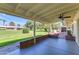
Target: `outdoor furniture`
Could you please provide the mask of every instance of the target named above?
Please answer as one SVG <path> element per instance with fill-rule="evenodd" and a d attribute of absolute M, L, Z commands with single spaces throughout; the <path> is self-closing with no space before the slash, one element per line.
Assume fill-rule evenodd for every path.
<path fill-rule="evenodd" d="M 70 29 L 69 31 L 68 29 L 67 34 L 65 37 L 66 40 L 71 40 L 75 41 L 75 36 L 72 35 Z"/>
<path fill-rule="evenodd" d="M 60 32 L 58 38 L 63 39 L 65 39 L 65 36 L 68 34 L 65 32 Z"/>
<path fill-rule="evenodd" d="M 66 40 L 70 40 L 75 41 L 75 36 L 70 35 L 66 35 Z"/>
<path fill-rule="evenodd" d="M 49 33 L 49 37 L 54 38 L 58 38 L 59 34 L 60 33 Z"/>

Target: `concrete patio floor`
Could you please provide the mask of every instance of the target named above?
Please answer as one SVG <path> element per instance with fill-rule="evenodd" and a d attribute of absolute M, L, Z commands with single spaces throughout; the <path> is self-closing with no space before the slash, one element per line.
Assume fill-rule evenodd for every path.
<path fill-rule="evenodd" d="M 58 39 L 48 38 L 48 39 L 34 46 L 24 49 L 19 49 L 19 48 L 11 52 L 8 52 L 7 55 L 79 55 L 79 48 L 76 43 L 75 41 L 71 41 L 63 39 Z"/>

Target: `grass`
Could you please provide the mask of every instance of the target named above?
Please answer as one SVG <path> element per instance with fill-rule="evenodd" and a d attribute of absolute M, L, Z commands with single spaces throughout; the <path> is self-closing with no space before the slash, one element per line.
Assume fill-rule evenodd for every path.
<path fill-rule="evenodd" d="M 30 33 L 24 34 L 23 35 L 22 30 L 0 30 L 0 47 L 1 47 L 14 43 L 25 40 L 29 40 L 29 39 L 33 38 L 33 31 L 30 31 Z M 46 32 L 36 32 L 36 35 L 37 37 L 40 36 L 47 34 Z"/>

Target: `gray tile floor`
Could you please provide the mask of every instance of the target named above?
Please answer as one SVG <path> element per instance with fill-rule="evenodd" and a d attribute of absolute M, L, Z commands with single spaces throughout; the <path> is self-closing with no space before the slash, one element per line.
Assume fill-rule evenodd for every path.
<path fill-rule="evenodd" d="M 11 52 L 8 52 L 7 56 L 8 55 L 79 55 L 79 48 L 76 43 L 75 41 L 71 41 L 63 39 L 58 39 L 48 38 L 48 39 L 34 46 L 24 49 L 19 49 L 19 48 Z"/>
<path fill-rule="evenodd" d="M 5 55 L 18 49 L 19 42 L 12 44 L 7 46 L 1 47 L 0 48 L 0 55 Z"/>

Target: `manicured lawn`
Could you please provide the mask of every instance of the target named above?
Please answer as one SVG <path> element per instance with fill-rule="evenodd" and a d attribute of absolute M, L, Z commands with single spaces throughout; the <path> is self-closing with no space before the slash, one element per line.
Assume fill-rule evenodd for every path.
<path fill-rule="evenodd" d="M 33 32 L 31 30 L 30 33 L 24 34 L 23 35 L 22 30 L 0 30 L 0 47 L 4 46 L 17 42 L 25 40 L 28 40 L 32 38 L 33 36 Z M 37 37 L 40 36 L 47 34 L 47 32 L 36 32 L 36 35 Z"/>

